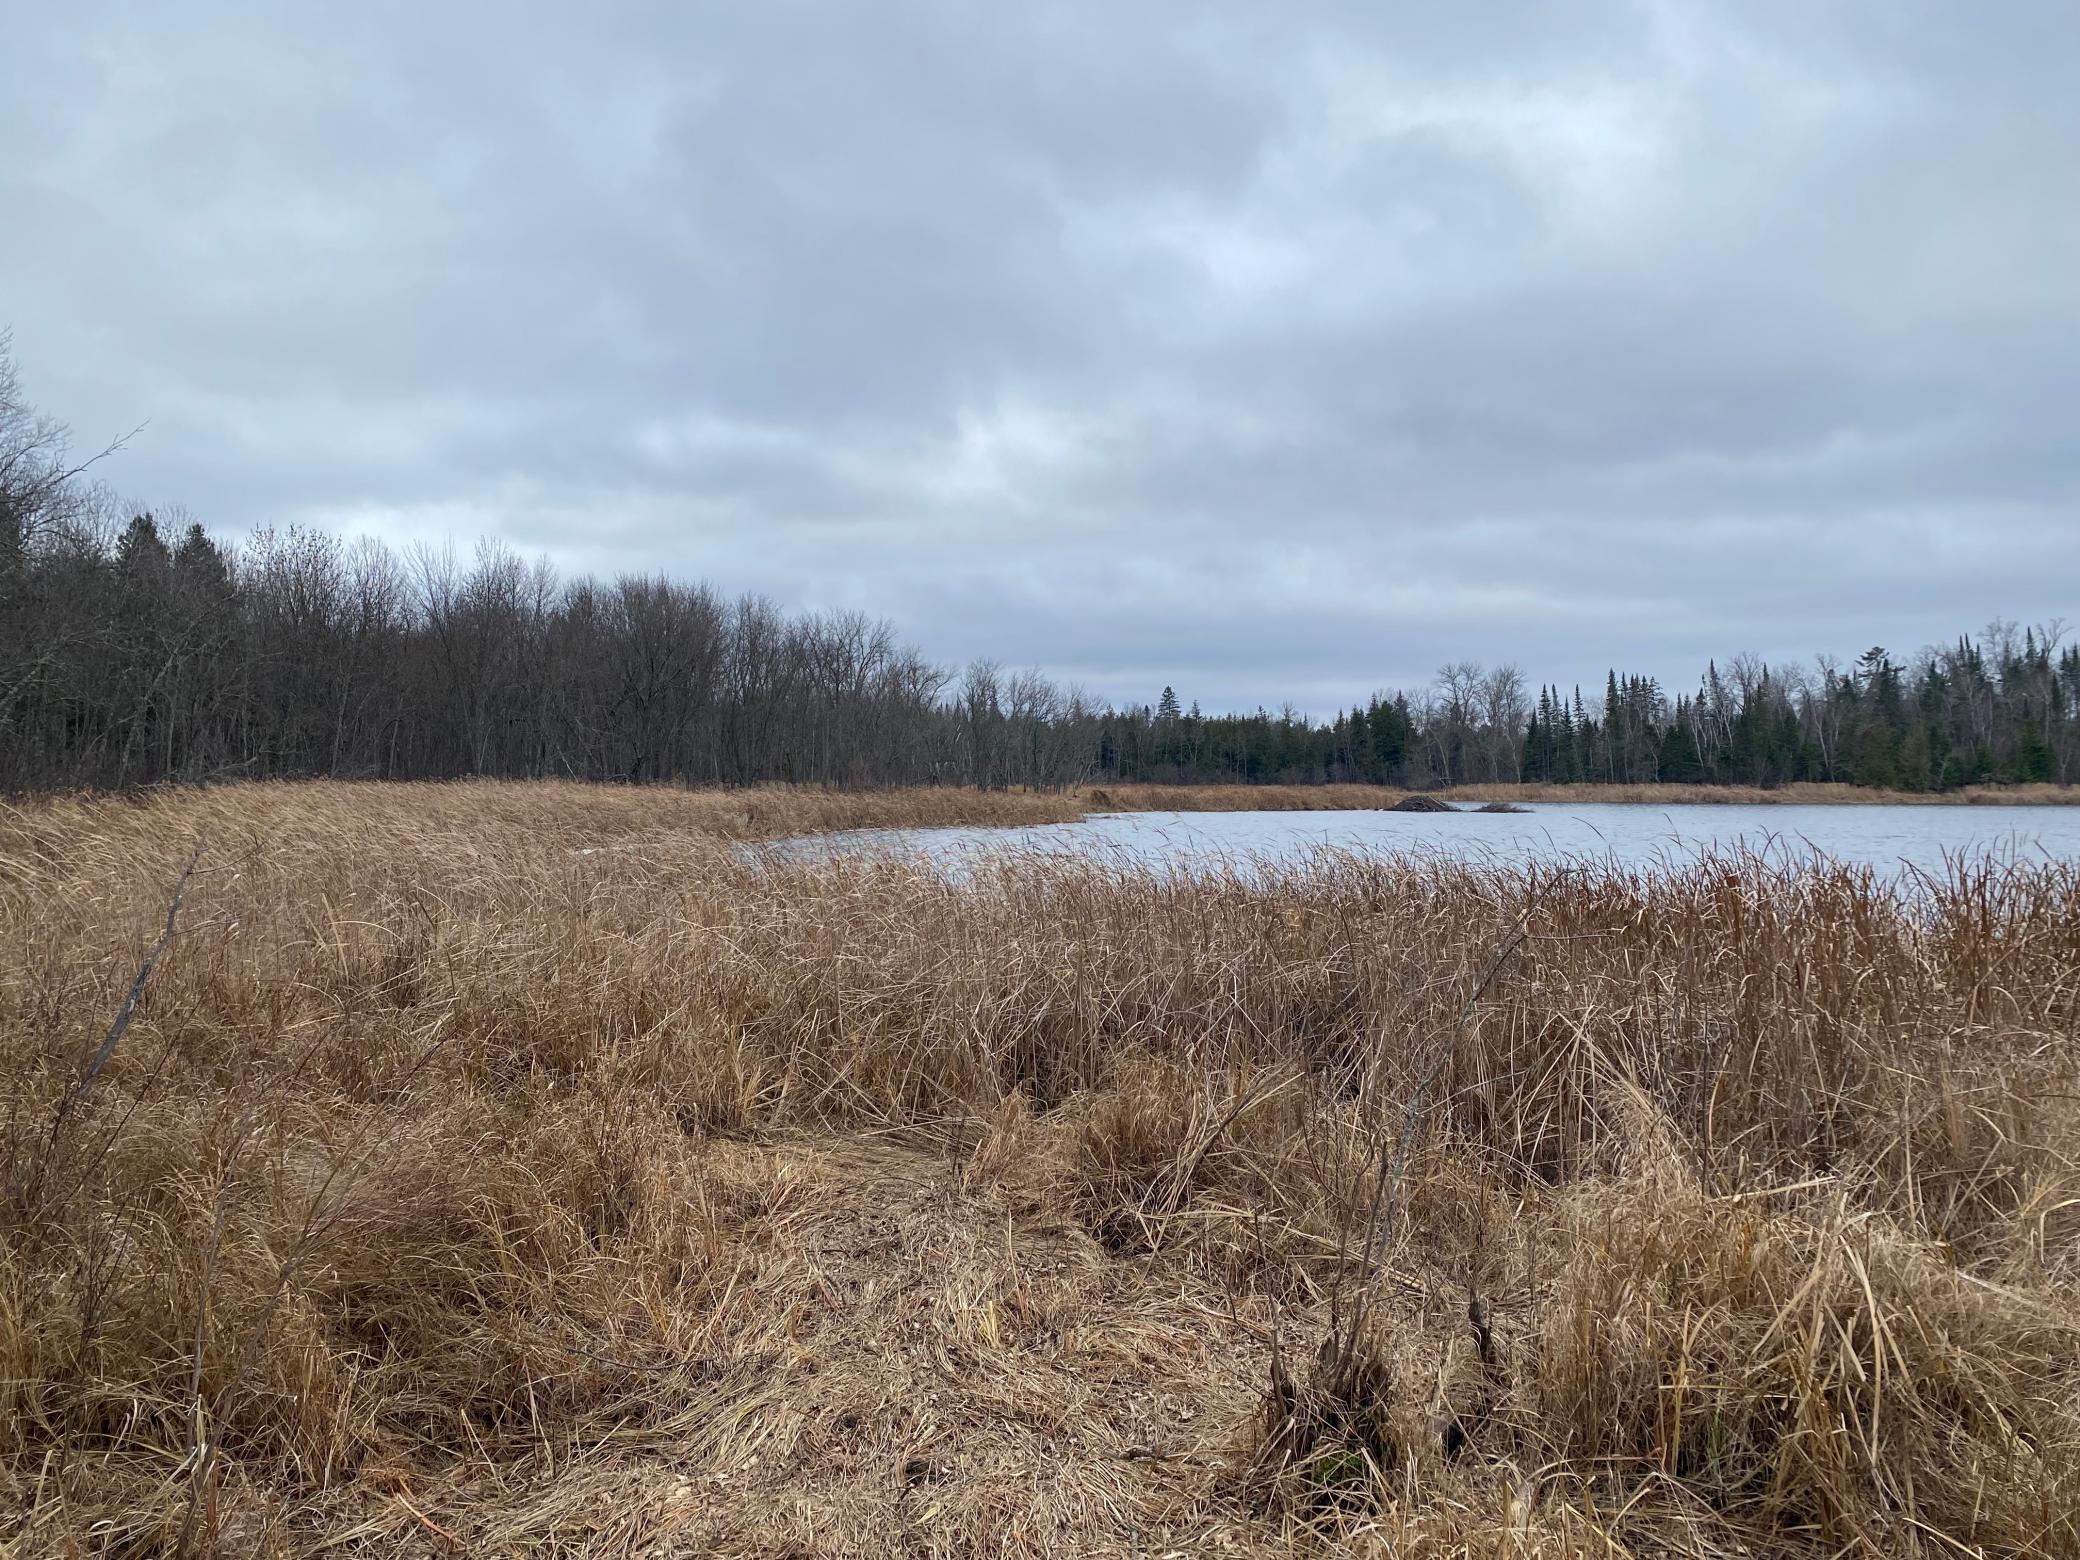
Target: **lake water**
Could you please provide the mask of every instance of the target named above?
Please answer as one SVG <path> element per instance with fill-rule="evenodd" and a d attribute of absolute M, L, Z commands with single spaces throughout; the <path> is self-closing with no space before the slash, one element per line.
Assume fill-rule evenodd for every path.
<path fill-rule="evenodd" d="M 1075 823 L 1012 829 L 956 828 L 856 832 L 788 842 L 786 855 L 865 851 L 918 855 L 954 868 L 982 853 L 1016 850 L 1091 855 L 1155 865 L 1298 859 L 1323 847 L 1498 863 L 1596 861 L 1643 867 L 1678 865 L 1709 849 L 1741 847 L 1786 856 L 1817 854 L 1878 868 L 1889 875 L 1913 869 L 1936 873 L 1955 855 L 2080 861 L 2080 807 L 1820 805 L 1533 804 L 1518 814 L 1373 812 L 1148 812 L 1097 814 Z"/>

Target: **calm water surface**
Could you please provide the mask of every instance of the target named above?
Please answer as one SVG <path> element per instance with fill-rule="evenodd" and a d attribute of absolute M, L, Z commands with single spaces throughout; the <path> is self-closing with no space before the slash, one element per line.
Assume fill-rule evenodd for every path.
<path fill-rule="evenodd" d="M 1016 829 L 955 828 L 853 832 L 789 842 L 787 855 L 866 851 L 918 854 L 948 867 L 1003 849 L 1086 854 L 1159 865 L 1296 859 L 1323 848 L 1496 862 L 1608 861 L 1627 866 L 1678 865 L 1713 847 L 1742 847 L 1782 854 L 1818 854 L 1894 872 L 1915 868 L 1937 873 L 1956 854 L 2080 861 L 2080 807 L 1555 804 L 1533 804 L 1523 814 L 1347 812 L 1109 813 L 1072 823 Z"/>

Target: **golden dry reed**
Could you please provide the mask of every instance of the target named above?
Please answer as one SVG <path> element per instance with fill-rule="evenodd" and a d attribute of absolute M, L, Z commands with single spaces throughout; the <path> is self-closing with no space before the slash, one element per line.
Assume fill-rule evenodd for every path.
<path fill-rule="evenodd" d="M 1005 860 L 961 877 L 888 860 L 784 861 L 735 842 L 807 828 L 1063 816 L 1059 798 L 733 794 L 475 784 L 235 788 L 0 810 L 0 1547 L 13 1554 L 432 1555 L 2080 1555 L 2079 868 L 1988 862 L 1901 887 L 1859 870 L 1723 858 L 1670 874 L 1459 867 L 1334 856 L 1195 877 L 1114 862 Z M 199 841 L 175 933 L 113 1049 L 95 1065 Z"/>

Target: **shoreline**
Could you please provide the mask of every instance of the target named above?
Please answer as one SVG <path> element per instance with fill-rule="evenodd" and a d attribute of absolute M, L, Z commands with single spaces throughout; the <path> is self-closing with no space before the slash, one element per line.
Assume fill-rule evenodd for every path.
<path fill-rule="evenodd" d="M 1969 787 L 1947 792 L 1909 792 L 1805 781 L 1778 788 L 1665 784 L 1616 785 L 1474 784 L 1424 791 L 1358 785 L 1176 786 L 1149 784 L 1085 786 L 1069 793 L 1100 811 L 1332 811 L 1385 809 L 1411 796 L 1425 796 L 1453 804 L 1476 805 L 1492 802 L 1660 806 L 1681 805 L 1734 806 L 2080 806 L 2080 787 L 2045 784 Z"/>

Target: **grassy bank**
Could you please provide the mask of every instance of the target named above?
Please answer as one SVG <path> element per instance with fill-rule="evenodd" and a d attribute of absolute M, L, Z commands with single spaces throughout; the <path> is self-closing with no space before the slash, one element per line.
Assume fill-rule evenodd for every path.
<path fill-rule="evenodd" d="M 21 1552 L 292 1554 L 2080 1554 L 2079 869 L 2048 864 L 1959 876 L 1924 916 L 1859 872 L 1716 860 L 1671 878 L 1319 860 L 1243 883 L 1094 865 L 1010 861 L 967 887 L 887 862 L 758 868 L 724 840 L 917 818 L 921 800 L 473 785 L 263 787 L 0 811 L 0 1541 Z M 199 836 L 208 839 L 134 1021 L 93 1068 Z M 1060 799 L 946 794 L 932 822 L 1033 821 Z"/>
<path fill-rule="evenodd" d="M 851 829 L 972 825 L 1005 826 L 1072 821 L 1087 811 L 1077 798 L 1064 793 L 985 792 L 959 787 L 847 792 L 788 787 L 692 790 L 673 787 L 622 787 L 570 782 L 509 782 L 473 780 L 446 783 L 328 782 L 229 785 L 100 797 L 45 796 L 0 806 L 0 841 L 48 842 L 79 834 L 112 849 L 121 840 L 145 850 L 169 831 L 260 840 L 277 836 L 324 850 L 356 837 L 381 850 L 392 840 L 526 836 L 570 850 L 681 836 L 758 840 Z"/>

